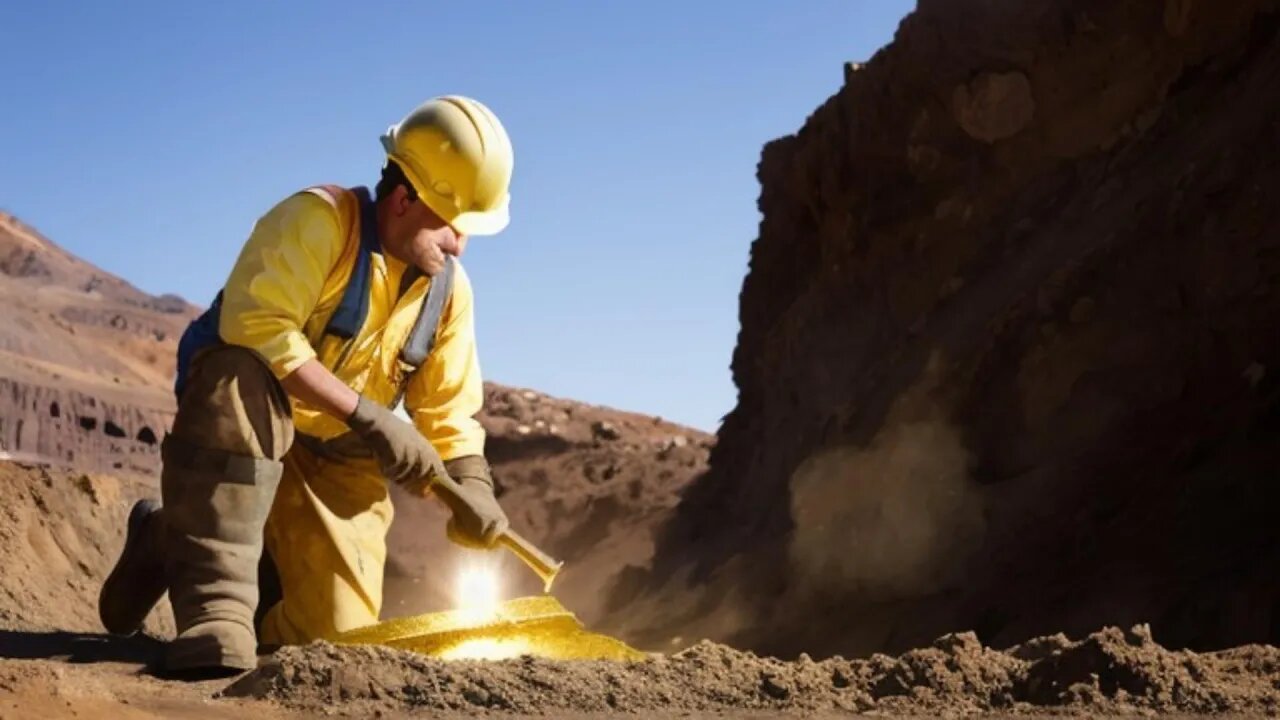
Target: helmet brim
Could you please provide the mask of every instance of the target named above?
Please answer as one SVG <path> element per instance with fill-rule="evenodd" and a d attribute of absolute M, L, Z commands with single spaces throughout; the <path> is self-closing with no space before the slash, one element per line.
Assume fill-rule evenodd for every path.
<path fill-rule="evenodd" d="M 506 196 L 498 206 L 486 211 L 475 211 L 461 213 L 453 218 L 450 224 L 457 232 L 470 236 L 487 236 L 496 235 L 506 228 L 510 221 L 509 210 L 509 196 Z"/>

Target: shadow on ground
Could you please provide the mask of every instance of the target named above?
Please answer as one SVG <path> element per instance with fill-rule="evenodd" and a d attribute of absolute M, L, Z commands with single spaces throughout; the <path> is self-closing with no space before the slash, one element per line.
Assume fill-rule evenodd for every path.
<path fill-rule="evenodd" d="M 0 631 L 0 658 L 15 659 L 45 659 L 76 663 L 91 663 L 110 662 L 133 663 L 151 666 L 159 659 L 163 645 L 161 641 L 143 635 L 127 638 L 98 634 L 89 634 L 57 631 L 41 632 Z"/>

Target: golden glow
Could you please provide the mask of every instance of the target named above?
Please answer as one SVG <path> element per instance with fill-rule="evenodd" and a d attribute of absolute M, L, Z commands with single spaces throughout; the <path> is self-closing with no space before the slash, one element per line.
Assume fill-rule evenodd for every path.
<path fill-rule="evenodd" d="M 592 659 L 626 661 L 643 660 L 647 655 L 613 638 L 587 631 L 571 612 L 549 594 L 507 600 L 492 608 L 490 617 L 479 619 L 461 609 L 394 619 L 343 633 L 336 641 L 343 644 L 378 644 L 447 659 L 493 660 L 528 655 L 563 660 Z"/>
<path fill-rule="evenodd" d="M 460 660 L 465 659 L 488 660 L 499 660 L 519 657 L 523 654 L 532 654 L 533 650 L 528 643 L 520 639 L 504 639 L 478 638 L 461 642 L 440 652 L 438 657 L 445 660 Z"/>
<path fill-rule="evenodd" d="M 475 565 L 462 568 L 457 579 L 455 605 L 457 610 L 472 621 L 485 621 L 495 617 L 501 601 L 500 587 L 496 571 L 493 567 L 485 565 Z"/>

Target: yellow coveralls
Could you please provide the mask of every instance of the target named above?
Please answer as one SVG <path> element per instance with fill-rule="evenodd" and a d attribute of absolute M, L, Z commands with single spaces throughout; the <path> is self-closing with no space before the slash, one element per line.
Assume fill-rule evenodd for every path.
<path fill-rule="evenodd" d="M 360 237 L 360 202 L 351 191 L 319 188 L 289 196 L 257 222 L 224 287 L 218 331 L 222 341 L 256 351 L 280 380 L 313 357 L 354 390 L 383 405 L 390 405 L 403 388 L 405 409 L 415 425 L 446 461 L 468 455 L 483 455 L 485 435 L 475 416 L 482 406 L 483 392 L 475 341 L 472 288 L 459 262 L 456 266 L 451 294 L 444 308 L 431 357 L 413 376 L 398 354 L 416 320 L 431 279 L 420 276 L 399 296 L 405 264 L 381 252 L 372 254 L 367 318 L 356 336 L 348 340 L 324 333 L 355 266 Z M 261 643 L 301 644 L 379 621 L 387 533 L 394 515 L 386 483 L 373 458 L 323 458 L 296 440 L 285 456 L 283 475 L 265 528 L 265 546 L 276 566 L 284 599 L 268 611 L 261 625 Z M 295 433 L 325 441 L 348 431 L 344 423 L 291 398 Z"/>

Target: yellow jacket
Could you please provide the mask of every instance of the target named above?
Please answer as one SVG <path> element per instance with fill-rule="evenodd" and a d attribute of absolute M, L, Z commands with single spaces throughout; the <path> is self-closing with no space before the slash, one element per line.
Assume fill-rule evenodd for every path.
<path fill-rule="evenodd" d="M 335 199 L 322 192 L 300 192 L 285 199 L 257 221 L 224 286 L 218 333 L 224 341 L 256 350 L 280 379 L 314 357 L 352 389 L 388 407 L 398 395 L 410 369 L 398 354 L 413 326 L 431 280 L 421 276 L 397 299 L 397 292 L 407 265 L 385 254 L 372 254 L 368 315 L 358 334 L 349 340 L 324 333 L 355 266 L 359 241 L 359 201 L 351 191 L 340 191 Z M 475 339 L 472 287 L 460 263 L 456 264 L 451 294 L 442 313 L 436 343 L 429 359 L 404 387 L 404 407 L 417 427 L 445 459 L 483 453 L 485 434 L 475 417 L 484 399 Z M 347 431 L 346 424 L 294 399 L 293 415 L 297 431 L 326 440 Z"/>

